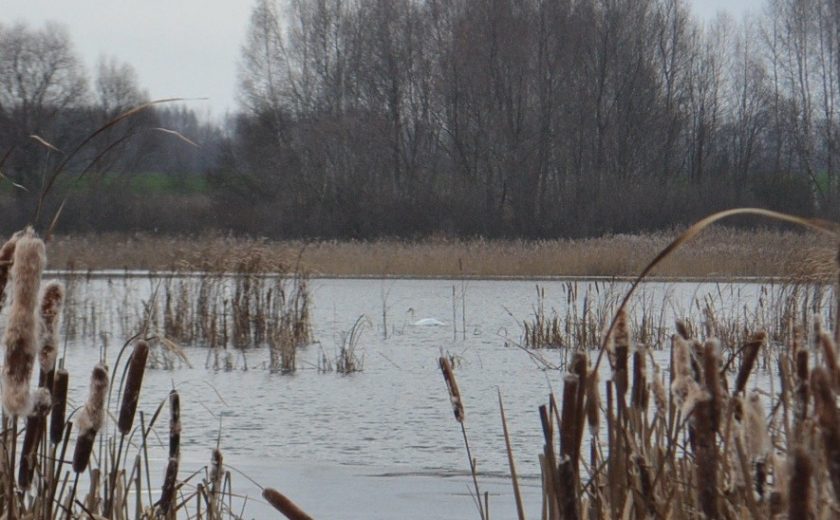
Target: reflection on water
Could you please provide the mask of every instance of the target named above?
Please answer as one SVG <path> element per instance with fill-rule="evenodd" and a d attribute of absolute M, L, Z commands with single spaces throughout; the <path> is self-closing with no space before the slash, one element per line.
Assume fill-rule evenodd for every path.
<path fill-rule="evenodd" d="M 498 408 L 498 391 L 503 397 L 519 473 L 533 488 L 530 497 L 538 502 L 538 454 L 543 447 L 537 406 L 546 402 L 548 393 L 561 388 L 562 372 L 542 370 L 528 354 L 511 345 L 521 339 L 521 322 L 535 312 L 535 284 L 525 281 L 362 280 L 317 279 L 312 282 L 314 334 L 319 343 L 301 349 L 296 374 L 284 375 L 265 370 L 269 355 L 264 348 L 235 353 L 235 370 L 206 370 L 207 349 L 195 345 L 184 349 L 193 368 L 147 371 L 140 406 L 149 416 L 174 386 L 181 392 L 184 459 L 194 467 L 203 465 L 218 440 L 227 464 L 243 466 L 266 485 L 289 488 L 289 495 L 324 515 L 335 517 L 328 500 L 314 499 L 320 492 L 313 476 L 300 474 L 310 467 L 321 480 L 330 478 L 342 487 L 363 474 L 365 484 L 355 483 L 364 493 L 387 489 L 394 494 L 392 508 L 400 510 L 400 482 L 428 486 L 404 498 L 406 508 L 424 492 L 465 503 L 467 462 L 460 430 L 454 419 L 436 359 L 442 351 L 455 356 L 471 446 L 480 471 L 501 495 L 509 488 L 503 479 L 508 469 Z M 702 312 L 703 302 L 712 301 L 719 316 L 742 316 L 757 323 L 767 320 L 786 289 L 781 286 L 651 283 L 641 289 L 630 314 L 642 312 L 670 328 L 674 318 Z M 83 285 L 77 295 L 80 301 L 97 300 L 101 306 L 99 329 L 109 338 L 106 356 L 111 363 L 124 339 L 123 301 L 138 301 L 129 308 L 139 313 L 154 290 L 154 281 L 140 278 L 125 280 L 94 279 Z M 361 314 L 369 317 L 373 326 L 363 333 L 358 347 L 364 356 L 364 371 L 348 375 L 317 372 L 319 356 L 334 357 L 344 334 Z M 100 355 L 101 340 L 81 339 L 67 344 L 65 363 L 71 374 L 71 398 L 77 406 L 83 401 L 89 371 Z M 563 314 L 568 306 L 582 303 L 569 300 L 565 282 L 543 282 L 547 307 Z M 595 289 L 575 291 L 578 298 L 598 296 L 602 302 L 616 302 L 628 284 L 598 282 Z M 563 353 L 547 350 L 541 353 L 553 364 L 563 365 Z M 497 500 L 499 510 L 514 506 L 509 497 Z M 373 511 L 360 511 L 358 518 L 375 518 Z M 442 325 L 423 326 L 422 319 L 439 321 Z M 388 329 L 386 339 L 382 329 L 383 308 Z M 452 477 L 431 484 L 427 477 Z M 312 480 L 314 488 L 307 492 L 302 483 Z"/>

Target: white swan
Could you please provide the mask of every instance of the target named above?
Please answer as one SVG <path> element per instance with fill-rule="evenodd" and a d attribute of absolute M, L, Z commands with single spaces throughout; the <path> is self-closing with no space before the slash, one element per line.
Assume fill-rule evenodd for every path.
<path fill-rule="evenodd" d="M 412 326 L 445 326 L 445 323 L 435 318 L 423 318 L 412 322 Z M 415 317 L 415 312 L 413 308 L 409 308 L 407 312 L 411 317 L 413 321 Z"/>

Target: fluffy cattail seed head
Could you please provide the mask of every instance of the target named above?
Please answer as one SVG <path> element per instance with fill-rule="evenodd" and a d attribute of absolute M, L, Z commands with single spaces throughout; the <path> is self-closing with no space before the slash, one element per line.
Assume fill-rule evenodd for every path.
<path fill-rule="evenodd" d="M 89 396 L 87 401 L 80 413 L 77 422 L 79 434 L 76 445 L 73 458 L 73 470 L 78 473 L 83 472 L 87 467 L 92 450 L 96 434 L 102 426 L 104 419 L 104 405 L 107 393 L 108 381 L 107 372 L 102 364 L 97 364 L 92 371 Z"/>
<path fill-rule="evenodd" d="M 39 361 L 42 374 L 46 375 L 54 370 L 59 345 L 58 328 L 64 296 L 64 286 L 58 282 L 50 282 L 44 289 L 41 301 L 40 312 L 40 342 Z"/>
<path fill-rule="evenodd" d="M 37 353 L 35 308 L 41 275 L 46 261 L 44 244 L 29 228 L 18 240 L 15 247 L 14 262 L 11 272 L 14 285 L 14 300 L 12 304 L 4 336 L 5 358 L 2 374 L 3 405 L 8 414 L 19 416 L 28 414 L 30 406 L 29 387 L 35 357 Z"/>

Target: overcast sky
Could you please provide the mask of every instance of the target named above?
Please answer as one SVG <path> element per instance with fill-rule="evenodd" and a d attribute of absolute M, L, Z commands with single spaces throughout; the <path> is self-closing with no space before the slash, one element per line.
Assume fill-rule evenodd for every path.
<path fill-rule="evenodd" d="M 0 0 L 0 11 L 3 23 L 24 21 L 36 27 L 47 21 L 55 21 L 67 26 L 77 51 L 90 72 L 101 55 L 112 55 L 135 66 L 141 84 L 153 99 L 172 97 L 207 98 L 190 104 L 199 111 L 219 116 L 236 108 L 236 64 L 253 2 L 248 0 L 93 0 L 57 1 L 53 0 Z M 691 0 L 696 16 L 710 20 L 718 10 L 728 11 L 738 19 L 746 10 L 759 10 L 765 0 Z"/>

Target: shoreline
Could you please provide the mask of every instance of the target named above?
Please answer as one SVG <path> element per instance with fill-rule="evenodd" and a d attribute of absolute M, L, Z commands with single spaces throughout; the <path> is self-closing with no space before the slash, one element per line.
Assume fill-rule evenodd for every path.
<path fill-rule="evenodd" d="M 383 278 L 521 280 L 632 279 L 678 235 L 679 231 L 635 235 L 618 235 L 586 239 L 528 240 L 452 240 L 437 238 L 421 241 L 384 240 L 370 241 L 282 241 L 226 235 L 186 236 L 158 236 L 146 234 L 104 234 L 54 237 L 50 244 L 49 268 L 53 271 L 120 271 L 229 272 L 246 270 L 253 272 L 304 271 L 314 278 Z M 727 280 L 740 279 L 833 280 L 837 276 L 835 244 L 816 234 L 762 229 L 756 230 L 713 228 L 679 248 L 649 275 L 651 280 Z"/>

